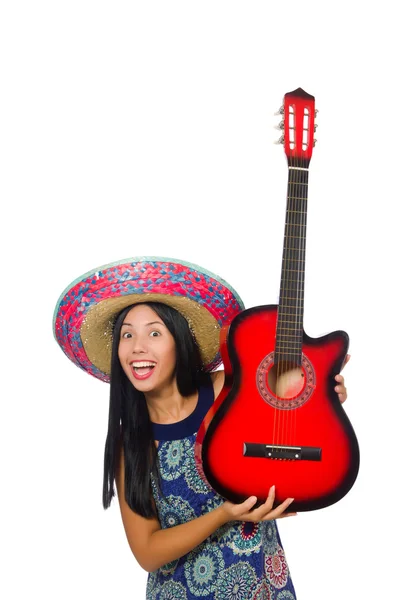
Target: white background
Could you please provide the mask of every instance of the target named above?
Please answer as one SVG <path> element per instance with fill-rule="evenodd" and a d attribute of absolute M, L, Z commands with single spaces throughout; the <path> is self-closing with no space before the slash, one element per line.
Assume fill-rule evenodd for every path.
<path fill-rule="evenodd" d="M 349 332 L 351 360 L 344 372 L 349 398 L 345 406 L 360 443 L 362 462 L 358 479 L 348 496 L 332 507 L 279 522 L 279 526 L 299 600 L 395 598 L 395 445 L 395 244 L 395 147 L 396 141 L 395 28 L 391 2 L 191 2 L 13 1 L 2 4 L 0 24 L 0 118 L 3 276 L 2 311 L 1 509 L 2 581 L 6 599 L 77 600 L 116 597 L 143 599 L 147 574 L 136 563 L 125 537 L 116 497 L 106 512 L 102 506 L 103 451 L 107 428 L 108 386 L 77 369 L 62 353 L 52 336 L 52 313 L 60 293 L 74 279 L 97 266 L 139 255 L 174 257 L 199 264 L 223 277 L 239 292 L 247 307 L 278 302 L 287 176 L 284 148 L 273 143 L 279 136 L 276 113 L 285 93 L 300 87 L 316 97 L 318 140 L 310 166 L 305 315 L 305 331 L 315 337 L 339 328 Z"/>

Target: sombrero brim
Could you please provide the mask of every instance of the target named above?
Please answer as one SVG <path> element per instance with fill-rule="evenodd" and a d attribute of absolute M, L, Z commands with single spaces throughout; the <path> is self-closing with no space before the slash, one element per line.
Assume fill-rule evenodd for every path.
<path fill-rule="evenodd" d="M 245 307 L 234 289 L 218 276 L 194 264 L 168 258 L 150 257 L 139 257 L 124 260 L 97 268 L 83 275 L 64 290 L 59 299 L 54 312 L 53 327 L 55 337 L 65 354 L 78 366 L 92 375 L 104 381 L 109 381 L 112 343 L 112 330 L 115 317 L 122 309 L 135 303 L 153 301 L 162 302 L 175 308 L 186 318 L 198 344 L 205 370 L 212 371 L 222 361 L 219 352 L 219 333 L 222 326 L 229 323 Z"/>

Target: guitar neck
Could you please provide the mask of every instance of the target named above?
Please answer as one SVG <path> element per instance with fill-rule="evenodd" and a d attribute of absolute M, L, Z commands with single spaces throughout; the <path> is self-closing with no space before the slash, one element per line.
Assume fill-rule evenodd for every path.
<path fill-rule="evenodd" d="M 287 201 L 283 254 L 276 337 L 275 364 L 280 363 L 287 364 L 292 363 L 301 365 L 303 324 L 305 263 L 307 210 L 308 184 L 308 166 L 294 166 L 291 160 L 289 166 Z"/>

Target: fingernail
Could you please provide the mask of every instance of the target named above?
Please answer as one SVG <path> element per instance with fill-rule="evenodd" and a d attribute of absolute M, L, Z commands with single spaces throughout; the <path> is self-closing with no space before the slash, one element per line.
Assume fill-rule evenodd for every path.
<path fill-rule="evenodd" d="M 275 492 L 275 485 L 272 485 L 269 491 L 269 495 L 270 494 Z"/>
<path fill-rule="evenodd" d="M 291 504 L 294 500 L 294 498 L 292 498 L 290 499 L 288 504 Z"/>

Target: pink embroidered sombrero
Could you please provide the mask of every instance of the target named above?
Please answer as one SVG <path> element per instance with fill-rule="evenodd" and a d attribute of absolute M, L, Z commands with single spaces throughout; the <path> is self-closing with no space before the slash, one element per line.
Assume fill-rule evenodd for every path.
<path fill-rule="evenodd" d="M 54 312 L 53 327 L 55 337 L 65 354 L 79 367 L 103 381 L 109 381 L 113 323 L 116 316 L 123 308 L 139 302 L 152 301 L 162 302 L 175 308 L 186 318 L 199 346 L 205 370 L 211 371 L 222 361 L 219 352 L 219 333 L 222 326 L 229 323 L 244 307 L 243 302 L 233 288 L 216 275 L 196 265 L 175 259 L 155 257 L 137 257 L 106 265 L 86 273 L 69 285 L 60 296 Z"/>

